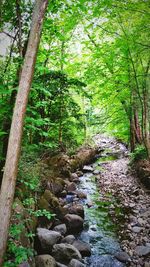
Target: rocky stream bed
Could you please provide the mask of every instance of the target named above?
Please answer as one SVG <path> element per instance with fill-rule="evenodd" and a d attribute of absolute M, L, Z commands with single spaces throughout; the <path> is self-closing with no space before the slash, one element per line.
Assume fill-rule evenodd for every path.
<path fill-rule="evenodd" d="M 44 163 L 43 168 L 46 170 L 45 166 L 49 166 L 43 175 L 49 177 L 52 165 L 55 172 L 56 176 L 61 178 L 52 179 L 54 172 L 46 182 L 45 190 L 39 201 L 39 207 L 56 212 L 56 217 L 51 221 L 39 218 L 37 232 L 35 239 L 35 249 L 38 255 L 34 258 L 36 267 L 85 267 L 122 267 L 126 266 L 145 267 L 150 267 L 150 240 L 149 236 L 150 232 L 150 196 L 131 172 L 129 166 L 128 152 L 125 146 L 114 139 L 103 136 L 95 136 L 96 148 L 94 152 L 79 151 L 78 156 L 70 160 L 66 157 L 60 159 L 57 163 L 55 158 L 49 162 Z M 60 167 L 62 173 L 57 173 Z M 67 177 L 64 181 L 62 174 Z M 22 267 L 26 265 L 19 265 Z"/>

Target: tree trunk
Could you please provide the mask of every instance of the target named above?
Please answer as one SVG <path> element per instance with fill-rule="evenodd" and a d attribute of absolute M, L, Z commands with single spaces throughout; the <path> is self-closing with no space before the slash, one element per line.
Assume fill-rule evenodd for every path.
<path fill-rule="evenodd" d="M 31 28 L 27 50 L 23 67 L 19 84 L 19 88 L 16 100 L 12 121 L 10 133 L 7 153 L 5 166 L 2 185 L 1 189 L 0 200 L 0 253 L 0 265 L 2 264 L 3 258 L 6 248 L 9 226 L 13 201 L 17 174 L 21 143 L 23 128 L 23 123 L 28 99 L 28 95 L 30 90 L 34 69 L 40 36 L 42 24 L 48 0 L 36 0 L 32 19 L 32 23 Z"/>

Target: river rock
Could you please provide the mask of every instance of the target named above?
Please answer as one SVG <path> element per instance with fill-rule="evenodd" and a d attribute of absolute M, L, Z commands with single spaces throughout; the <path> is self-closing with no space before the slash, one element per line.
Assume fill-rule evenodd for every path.
<path fill-rule="evenodd" d="M 100 170 L 94 170 L 93 173 L 94 175 L 98 175 L 100 172 Z"/>
<path fill-rule="evenodd" d="M 67 267 L 67 266 L 58 262 L 56 262 L 56 266 L 59 267 Z"/>
<path fill-rule="evenodd" d="M 79 216 L 75 214 L 69 214 L 65 215 L 64 219 L 66 223 L 67 229 L 70 232 L 75 232 L 75 233 L 79 232 L 83 229 L 83 225 L 84 221 L 83 218 L 82 218 Z"/>
<path fill-rule="evenodd" d="M 67 186 L 67 191 L 70 192 L 74 192 L 77 188 L 76 189 L 76 184 L 74 182 L 70 182 Z"/>
<path fill-rule="evenodd" d="M 61 235 L 65 235 L 67 231 L 66 225 L 64 224 L 60 224 L 56 226 L 55 226 L 53 230 L 60 233 Z"/>
<path fill-rule="evenodd" d="M 56 178 L 56 179 L 52 181 L 52 180 L 49 182 L 47 184 L 48 189 L 55 195 L 58 195 L 63 191 L 64 187 L 64 181 L 60 178 Z"/>
<path fill-rule="evenodd" d="M 70 235 L 66 236 L 66 237 L 62 239 L 62 243 L 66 243 L 71 244 L 75 241 L 75 236 L 73 235 Z"/>
<path fill-rule="evenodd" d="M 69 264 L 69 267 L 86 267 L 84 264 L 79 261 L 75 259 L 72 259 Z"/>
<path fill-rule="evenodd" d="M 48 255 L 38 255 L 40 256 L 36 256 L 35 259 L 35 263 L 36 265 L 34 266 L 39 267 L 56 267 L 56 262 L 54 258 L 52 256 Z"/>
<path fill-rule="evenodd" d="M 80 259 L 78 260 L 82 259 L 80 252 L 73 246 L 69 244 L 66 244 L 63 243 L 59 244 L 55 244 L 53 247 L 52 254 L 57 261 L 62 263 L 67 264 L 71 261 L 70 260 L 74 258 L 75 259 Z"/>
<path fill-rule="evenodd" d="M 79 240 L 75 240 L 73 243 L 73 246 L 77 248 L 83 257 L 90 256 L 91 254 L 91 250 L 90 245 L 86 243 Z"/>
<path fill-rule="evenodd" d="M 76 193 L 78 197 L 78 198 L 82 199 L 86 199 L 87 198 L 87 194 L 84 192 L 80 190 L 77 190 Z"/>
<path fill-rule="evenodd" d="M 93 172 L 93 167 L 85 165 L 83 168 L 83 171 L 86 172 Z"/>
<path fill-rule="evenodd" d="M 126 252 L 119 252 L 115 255 L 116 259 L 118 259 L 120 261 L 125 263 L 131 261 L 130 257 L 129 256 Z"/>
<path fill-rule="evenodd" d="M 137 246 L 135 250 L 135 251 L 138 256 L 145 256 L 150 254 L 150 246 Z"/>
<path fill-rule="evenodd" d="M 83 176 L 83 172 L 78 170 L 76 173 L 78 177 L 79 177 Z"/>
<path fill-rule="evenodd" d="M 69 180 L 73 182 L 74 180 L 79 179 L 77 173 L 71 173 Z"/>
<path fill-rule="evenodd" d="M 136 233 L 140 233 L 142 230 L 142 228 L 137 226 L 134 226 L 132 229 L 133 232 Z"/>
<path fill-rule="evenodd" d="M 62 237 L 61 234 L 55 231 L 50 230 L 43 228 L 37 228 L 37 236 L 40 243 L 40 244 L 42 251 L 42 252 L 49 253 L 53 245 L 57 243 L 57 242 L 61 240 Z"/>
<path fill-rule="evenodd" d="M 83 205 L 79 204 L 76 204 L 72 205 L 69 209 L 69 213 L 71 214 L 75 214 L 81 216 L 83 219 L 84 217 L 84 210 Z"/>

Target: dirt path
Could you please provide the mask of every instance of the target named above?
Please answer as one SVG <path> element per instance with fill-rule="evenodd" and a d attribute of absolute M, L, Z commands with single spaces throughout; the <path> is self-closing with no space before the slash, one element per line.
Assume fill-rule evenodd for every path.
<path fill-rule="evenodd" d="M 119 225 L 119 237 L 121 241 L 122 248 L 130 257 L 130 262 L 128 262 L 127 266 L 142 267 L 150 267 L 150 196 L 139 183 L 137 178 L 132 175 L 128 165 L 129 163 L 129 158 L 120 153 L 121 158 L 113 160 L 106 162 L 98 163 L 103 169 L 100 174 L 97 176 L 100 194 L 104 199 L 108 198 L 109 193 L 110 195 L 110 200 L 114 197 L 119 200 L 115 203 L 111 204 L 109 208 L 109 212 L 114 221 Z M 112 150 L 112 154 L 120 151 L 117 143 L 113 140 L 107 140 L 99 140 L 99 143 L 104 147 L 105 151 L 109 149 Z M 116 209 L 120 210 L 124 214 L 120 215 L 121 214 L 116 215 Z M 109 150 L 109 155 L 111 154 Z"/>

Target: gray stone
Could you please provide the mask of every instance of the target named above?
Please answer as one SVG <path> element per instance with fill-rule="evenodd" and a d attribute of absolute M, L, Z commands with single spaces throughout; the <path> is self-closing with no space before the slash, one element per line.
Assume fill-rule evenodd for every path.
<path fill-rule="evenodd" d="M 132 229 L 133 232 L 136 233 L 140 233 L 142 230 L 142 228 L 137 226 L 134 226 Z"/>
<path fill-rule="evenodd" d="M 60 233 L 61 235 L 65 235 L 67 231 L 66 225 L 65 224 L 61 224 L 56 226 L 55 226 L 53 230 Z"/>
<path fill-rule="evenodd" d="M 119 252 L 115 255 L 116 259 L 118 259 L 120 261 L 125 263 L 131 261 L 130 256 L 125 252 Z"/>
<path fill-rule="evenodd" d="M 148 246 L 137 246 L 135 250 L 136 254 L 139 256 L 145 256 L 150 254 L 150 247 Z"/>
<path fill-rule="evenodd" d="M 78 260 L 82 259 L 80 252 L 73 246 L 69 244 L 66 244 L 62 243 L 60 244 L 55 244 L 53 247 L 52 254 L 56 260 L 57 261 L 62 263 L 67 264 L 71 261 L 70 260 L 74 258 L 75 259 L 80 259 Z"/>
<path fill-rule="evenodd" d="M 67 267 L 67 266 L 58 262 L 56 262 L 56 266 L 59 267 Z"/>
<path fill-rule="evenodd" d="M 90 245 L 86 243 L 79 240 L 75 240 L 73 243 L 73 246 L 77 248 L 83 257 L 90 256 L 91 254 L 91 250 Z"/>
<path fill-rule="evenodd" d="M 76 233 L 82 230 L 83 229 L 83 225 L 84 221 L 83 218 L 80 217 L 80 216 L 73 214 L 66 214 L 64 218 L 66 223 L 67 229 L 70 232 L 76 232 Z"/>
<path fill-rule="evenodd" d="M 46 252 L 46 253 L 49 252 L 53 245 L 57 243 L 57 242 L 61 240 L 62 237 L 61 234 L 55 231 L 53 231 L 43 228 L 37 228 L 37 235 L 40 242 L 40 243 L 42 250 Z"/>
<path fill-rule="evenodd" d="M 36 256 L 35 259 L 36 267 L 56 267 L 56 262 L 54 258 L 52 256 L 48 255 L 38 255 L 40 256 Z"/>
<path fill-rule="evenodd" d="M 71 244 L 75 241 L 75 239 L 74 235 L 70 235 L 66 236 L 66 237 L 62 239 L 62 243 L 66 243 Z"/>
<path fill-rule="evenodd" d="M 69 264 L 69 267 L 86 267 L 84 264 L 79 261 L 75 259 L 72 259 Z"/>

